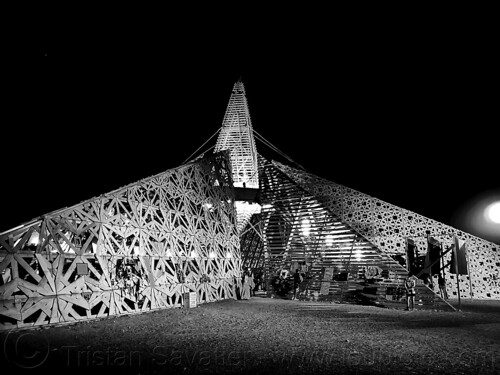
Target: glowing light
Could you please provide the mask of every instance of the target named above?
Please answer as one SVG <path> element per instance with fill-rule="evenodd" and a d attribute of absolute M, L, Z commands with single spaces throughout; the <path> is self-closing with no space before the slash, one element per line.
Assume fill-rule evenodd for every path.
<path fill-rule="evenodd" d="M 232 258 L 232 256 L 231 252 L 228 251 L 226 254 L 226 258 L 228 259 Z"/>
<path fill-rule="evenodd" d="M 134 246 L 134 254 L 137 255 L 142 255 L 141 252 L 140 247 L 138 246 Z"/>
<path fill-rule="evenodd" d="M 496 223 L 500 224 L 500 201 L 498 201 L 491 204 L 486 208 L 485 213 L 487 219 L 495 223 Z"/>
<path fill-rule="evenodd" d="M 331 234 L 330 234 L 326 236 L 325 241 L 326 245 L 330 246 L 333 245 L 334 240 L 334 236 Z"/>
<path fill-rule="evenodd" d="M 304 236 L 309 236 L 311 228 L 310 220 L 306 218 L 302 220 L 301 225 L 301 231 Z"/>
<path fill-rule="evenodd" d="M 198 256 L 196 252 L 197 251 L 192 250 L 190 254 L 191 259 L 192 258 L 196 258 Z"/>
<path fill-rule="evenodd" d="M 211 251 L 209 255 L 209 258 L 214 259 L 216 256 L 215 252 L 213 251 Z"/>
<path fill-rule="evenodd" d="M 28 242 L 29 242 L 29 245 L 32 245 L 37 246 L 39 242 L 39 233 L 35 231 L 32 233 Z"/>
<path fill-rule="evenodd" d="M 261 207 L 260 205 L 255 203 L 249 204 L 248 202 L 240 201 L 236 201 L 235 204 L 236 210 L 239 214 L 248 215 L 250 216 L 256 213 L 260 213 L 261 211 Z"/>
<path fill-rule="evenodd" d="M 355 257 L 357 261 L 361 261 L 362 255 L 362 253 L 360 249 L 357 249 L 355 253 Z"/>
<path fill-rule="evenodd" d="M 493 243 L 500 244 L 500 190 L 490 190 L 479 194 L 463 204 L 455 213 L 451 220 L 451 224 L 468 232 Z"/>

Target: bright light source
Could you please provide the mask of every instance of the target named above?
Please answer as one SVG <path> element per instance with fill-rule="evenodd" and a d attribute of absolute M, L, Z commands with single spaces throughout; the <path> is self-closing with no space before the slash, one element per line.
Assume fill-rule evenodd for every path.
<path fill-rule="evenodd" d="M 500 244 L 500 190 L 489 190 L 479 194 L 463 204 L 454 214 L 451 219 L 451 224 L 470 233 L 493 243 Z"/>
<path fill-rule="evenodd" d="M 216 256 L 215 252 L 213 251 L 211 251 L 209 255 L 209 258 L 214 259 Z"/>
<path fill-rule="evenodd" d="M 489 205 L 488 206 L 485 211 L 485 215 L 487 219 L 495 223 L 499 223 L 500 225 L 500 200 Z"/>
<path fill-rule="evenodd" d="M 235 203 L 236 211 L 240 214 L 248 215 L 250 216 L 256 213 L 260 213 L 261 211 L 261 207 L 259 204 L 255 203 L 249 204 L 248 202 L 242 201 L 236 201 Z"/>
<path fill-rule="evenodd" d="M 357 261 L 361 261 L 362 255 L 362 253 L 360 249 L 357 249 L 355 253 L 355 257 Z"/>
<path fill-rule="evenodd" d="M 226 258 L 228 259 L 232 258 L 232 256 L 231 252 L 228 251 L 226 254 Z"/>
<path fill-rule="evenodd" d="M 332 234 L 328 234 L 325 239 L 325 241 L 326 245 L 331 246 L 333 245 L 334 239 L 333 235 Z"/>
<path fill-rule="evenodd" d="M 310 234 L 311 227 L 310 220 L 306 218 L 302 220 L 301 225 L 301 229 L 302 235 L 307 236 L 311 235 Z"/>
<path fill-rule="evenodd" d="M 190 254 L 191 259 L 192 258 L 196 258 L 198 256 L 196 252 L 197 251 L 192 250 Z"/>
<path fill-rule="evenodd" d="M 39 242 L 39 233 L 35 231 L 33 231 L 28 242 L 29 245 L 32 245 L 37 246 Z"/>

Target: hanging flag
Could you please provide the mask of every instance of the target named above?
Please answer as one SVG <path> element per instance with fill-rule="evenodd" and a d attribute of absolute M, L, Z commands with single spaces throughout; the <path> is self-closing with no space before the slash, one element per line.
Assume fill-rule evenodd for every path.
<path fill-rule="evenodd" d="M 465 241 L 461 240 L 456 236 L 454 236 L 454 244 L 453 244 L 455 248 L 452 253 L 450 269 L 450 273 L 456 274 L 460 274 L 464 275 L 468 274 L 467 263 L 466 250 L 467 252 Z M 458 267 L 458 271 L 457 273 L 456 264 Z M 455 260 L 455 255 L 456 257 L 456 263 Z"/>
<path fill-rule="evenodd" d="M 430 264 L 431 266 L 430 254 L 431 244 L 430 246 L 429 238 L 427 238 L 427 250 L 424 263 L 424 267 L 423 272 L 429 274 L 430 272 Z"/>
<path fill-rule="evenodd" d="M 427 241 L 427 252 L 425 260 L 425 272 L 432 274 L 440 274 L 440 264 L 439 260 L 441 256 L 441 245 L 439 241 L 433 237 L 429 237 Z"/>
<path fill-rule="evenodd" d="M 411 272 L 416 273 L 416 259 L 415 261 L 416 255 L 415 253 L 416 247 L 413 239 L 409 238 L 407 238 L 406 245 L 407 258 L 408 262 L 407 269 Z"/>

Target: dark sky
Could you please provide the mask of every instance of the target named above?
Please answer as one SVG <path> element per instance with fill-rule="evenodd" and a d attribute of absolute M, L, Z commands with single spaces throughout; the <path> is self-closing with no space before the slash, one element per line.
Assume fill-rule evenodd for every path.
<path fill-rule="evenodd" d="M 254 130 L 292 159 L 312 173 L 500 244 L 500 230 L 488 234 L 466 226 L 463 221 L 473 200 L 494 194 L 500 199 L 498 118 L 494 93 L 498 87 L 497 58 L 486 40 L 465 34 L 423 35 L 419 33 L 401 34 L 397 32 L 324 35 L 278 31 L 262 36 L 227 32 L 189 37 L 148 30 L 114 31 L 75 35 L 61 30 L 28 37 L 17 44 L 2 89 L 5 95 L 2 128 L 2 210 L 0 230 L 5 230 L 48 212 L 71 205 L 180 165 L 219 129 L 234 83 L 240 76 L 245 85 Z M 278 156 L 258 141 L 258 151 L 271 158 Z"/>

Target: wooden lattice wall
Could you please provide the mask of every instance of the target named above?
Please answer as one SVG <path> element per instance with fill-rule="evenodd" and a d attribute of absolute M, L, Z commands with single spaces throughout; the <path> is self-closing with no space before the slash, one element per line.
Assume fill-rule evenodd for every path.
<path fill-rule="evenodd" d="M 378 276 L 385 275 L 382 285 L 395 287 L 401 285 L 407 274 L 407 270 L 388 254 L 381 251 L 372 243 L 325 207 L 315 195 L 302 188 L 285 173 L 274 165 L 260 158 L 262 168 L 260 174 L 262 211 L 260 215 L 265 253 L 266 278 L 270 282 L 283 269 L 293 271 L 295 267 L 300 266 L 302 270 L 306 270 L 307 280 L 301 287 L 301 294 L 315 295 L 315 299 L 324 299 L 333 298 L 344 292 L 341 288 L 359 289 L 359 282 L 366 280 L 367 273 L 377 271 Z M 348 279 L 336 281 L 335 277 L 343 273 L 348 275 Z M 243 259 L 250 259 L 249 250 L 243 249 Z"/>
<path fill-rule="evenodd" d="M 453 236 L 457 236 L 466 243 L 469 269 L 469 275 L 459 275 L 460 297 L 483 299 L 500 299 L 500 246 L 429 218 L 388 203 L 355 190 L 279 163 L 273 162 L 275 166 L 292 179 L 305 190 L 313 195 L 334 214 L 368 240 L 384 253 L 393 256 L 399 255 L 404 256 L 406 252 L 406 239 L 412 239 L 421 253 L 425 253 L 427 246 L 427 231 L 430 231 L 430 235 L 442 243 L 444 249 L 449 248 L 453 242 Z M 445 271 L 445 276 L 450 297 L 458 297 L 456 286 L 456 275 L 449 273 L 448 267 Z M 452 251 L 445 254 L 444 263 L 449 263 Z"/>
<path fill-rule="evenodd" d="M 260 213 L 256 213 L 251 218 L 244 229 L 240 234 L 240 243 L 243 268 L 250 267 L 256 274 L 264 269 L 264 245 L 262 229 L 262 219 Z"/>
<path fill-rule="evenodd" d="M 249 266 L 258 272 L 263 269 L 267 283 L 267 291 L 271 294 L 277 291 L 275 285 L 276 277 L 283 272 L 294 272 L 295 268 L 300 268 L 307 278 L 301 285 L 299 294 L 300 298 L 319 300 L 338 300 L 352 292 L 363 290 L 364 283 L 375 278 L 370 278 L 370 273 L 375 271 L 381 281 L 377 283 L 379 293 L 385 295 L 390 288 L 394 289 L 401 285 L 407 273 L 406 269 L 388 254 L 382 252 L 378 248 L 331 212 L 312 194 L 306 191 L 274 165 L 259 156 L 261 190 L 260 195 L 261 213 L 253 216 L 247 226 L 241 239 L 242 258 L 245 266 Z M 339 278 L 342 274 L 347 275 L 345 281 Z"/>
<path fill-rule="evenodd" d="M 229 157 L 227 151 L 203 157 L 192 162 L 71 207 L 48 214 L 38 219 L 0 234 L 0 329 L 11 329 L 71 322 L 173 307 L 183 305 L 184 292 L 196 292 L 198 303 L 202 303 L 235 297 L 235 286 L 241 278 L 241 261 Z"/>

